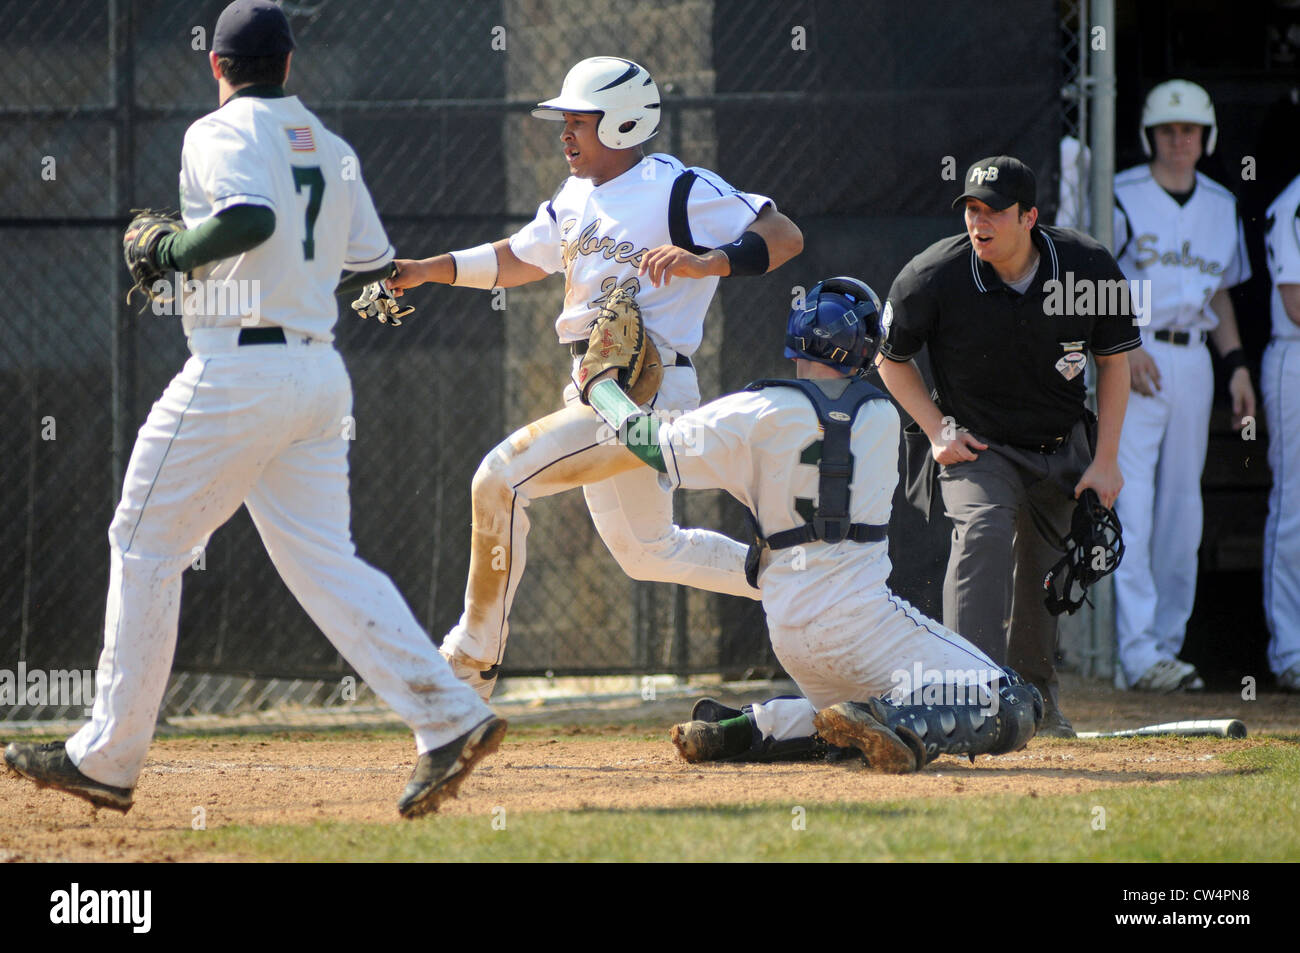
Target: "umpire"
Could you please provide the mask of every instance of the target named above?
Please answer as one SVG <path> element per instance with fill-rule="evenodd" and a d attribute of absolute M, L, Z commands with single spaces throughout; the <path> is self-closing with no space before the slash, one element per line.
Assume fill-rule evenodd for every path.
<path fill-rule="evenodd" d="M 1124 277 L 1110 253 L 1093 239 L 1068 229 L 1038 225 L 1035 178 L 1030 168 L 1016 158 L 996 155 L 973 164 L 953 208 L 963 208 L 966 232 L 937 242 L 909 262 L 894 281 L 883 317 L 886 335 L 878 372 L 891 393 L 916 422 L 908 439 L 908 496 L 928 515 L 935 480 L 954 530 L 943 595 L 944 624 L 963 635 L 1001 664 L 1009 664 L 1039 689 L 1047 704 L 1040 734 L 1073 738 L 1073 728 L 1061 712 L 1055 665 L 1058 625 L 1044 605 L 1043 577 L 1056 558 L 1078 494 L 1090 486 L 1111 507 L 1123 484 L 1117 461 L 1118 441 L 1129 392 L 1128 351 L 1140 345 Z M 1096 361 L 1098 416 L 1086 409 L 1084 374 L 1089 352 Z M 932 396 L 912 358 L 927 344 L 936 390 Z"/>

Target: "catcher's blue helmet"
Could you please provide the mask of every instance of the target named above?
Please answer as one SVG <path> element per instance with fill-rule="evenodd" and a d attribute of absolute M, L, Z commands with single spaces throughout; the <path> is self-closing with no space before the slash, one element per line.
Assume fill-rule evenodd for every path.
<path fill-rule="evenodd" d="M 883 337 L 880 299 L 872 289 L 862 281 L 848 277 L 836 277 L 821 281 L 806 294 L 802 308 L 797 303 L 788 317 L 785 353 L 786 358 L 802 358 L 828 365 L 848 375 L 864 375 L 869 371 Z"/>

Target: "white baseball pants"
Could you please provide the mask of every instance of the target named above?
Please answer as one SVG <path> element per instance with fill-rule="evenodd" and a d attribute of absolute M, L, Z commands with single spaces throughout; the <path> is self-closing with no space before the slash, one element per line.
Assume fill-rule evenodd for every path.
<path fill-rule="evenodd" d="M 463 615 L 442 643 L 442 651 L 486 669 L 502 661 L 508 633 L 508 616 L 525 566 L 528 525 L 527 506 L 534 500 L 581 486 L 596 529 L 623 571 L 633 579 L 672 583 L 757 599 L 759 592 L 748 585 L 744 575 L 745 545 L 715 532 L 677 527 L 672 519 L 672 494 L 658 483 L 658 474 L 627 450 L 591 408 L 581 403 L 571 382 L 564 390 L 565 407 L 513 433 L 486 456 L 474 477 L 472 547 Z M 652 405 L 656 413 L 680 413 L 698 406 L 699 392 L 693 367 L 665 366 L 662 386 Z M 475 686 L 489 697 L 495 678 Z"/>
<path fill-rule="evenodd" d="M 197 330 L 189 341 L 193 354 L 152 409 L 137 438 L 109 535 L 112 565 L 93 719 L 66 743 L 70 757 L 86 775 L 103 783 L 132 789 L 142 770 L 173 660 L 181 596 L 181 576 L 211 535 L 244 502 L 283 581 L 336 648 L 385 702 L 414 729 L 419 754 L 446 744 L 491 714 L 487 706 L 452 674 L 388 577 L 357 558 L 351 537 L 347 458 L 353 393 L 343 362 L 332 346 L 288 333 L 289 343 L 237 347 L 238 328 Z"/>
<path fill-rule="evenodd" d="M 1263 578 L 1265 615 L 1271 636 L 1268 656 L 1271 669 L 1279 675 L 1300 664 L 1300 339 L 1275 339 L 1265 351 L 1261 371 L 1261 387 L 1268 431 L 1268 458 L 1273 480 L 1265 529 Z"/>
<path fill-rule="evenodd" d="M 1182 346 L 1150 339 L 1143 345 L 1158 367 L 1162 388 L 1151 397 L 1131 392 L 1120 438 L 1118 460 L 1125 484 L 1115 507 L 1122 524 L 1125 554 L 1115 576 L 1118 653 L 1130 686 L 1159 660 L 1175 658 L 1181 651 L 1196 592 L 1198 551 L 1203 523 L 1201 480 L 1205 462 L 1214 385 L 1210 354 L 1205 346 Z"/>
<path fill-rule="evenodd" d="M 788 629 L 769 621 L 773 648 L 783 667 L 796 682 L 804 699 L 777 699 L 752 706 L 756 725 L 763 736 L 780 741 L 814 735 L 813 717 L 817 711 L 844 701 L 863 701 L 877 695 L 902 703 L 918 692 L 937 692 L 937 686 L 991 686 L 1004 672 L 987 654 L 958 634 L 931 619 L 884 586 L 876 592 L 860 594 L 832 606 L 810 626 Z M 959 690 L 932 697 L 944 704 L 981 704 L 976 691 Z"/>

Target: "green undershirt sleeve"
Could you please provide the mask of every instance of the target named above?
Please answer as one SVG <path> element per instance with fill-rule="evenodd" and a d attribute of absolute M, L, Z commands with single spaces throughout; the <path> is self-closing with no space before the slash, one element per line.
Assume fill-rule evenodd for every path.
<path fill-rule="evenodd" d="M 162 269 L 187 272 L 210 262 L 232 257 L 249 250 L 267 240 L 274 232 L 276 220 L 275 212 L 268 207 L 253 205 L 236 205 L 225 209 L 195 228 L 167 235 L 159 242 L 156 255 L 159 264 Z"/>
<path fill-rule="evenodd" d="M 667 472 L 659 439 L 659 422 L 655 417 L 643 413 L 630 419 L 619 432 L 619 440 L 632 452 L 645 463 L 662 473 Z"/>
<path fill-rule="evenodd" d="M 659 421 L 651 415 L 644 413 L 613 380 L 602 380 L 592 387 L 588 395 L 591 405 L 600 417 L 616 431 L 618 440 L 645 463 L 660 472 L 667 472 L 659 439 Z"/>

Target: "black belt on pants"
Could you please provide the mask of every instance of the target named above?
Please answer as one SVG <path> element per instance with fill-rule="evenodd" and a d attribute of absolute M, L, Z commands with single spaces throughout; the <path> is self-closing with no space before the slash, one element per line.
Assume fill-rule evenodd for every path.
<path fill-rule="evenodd" d="M 286 339 L 283 329 L 279 327 L 258 327 L 254 328 L 242 328 L 239 334 L 238 341 L 238 346 L 272 344 L 286 344 Z"/>
<path fill-rule="evenodd" d="M 588 341 L 576 341 L 568 345 L 570 351 L 573 357 L 580 357 L 584 355 L 588 349 Z M 674 366 L 681 367 L 691 367 L 692 365 L 690 358 L 677 352 Z"/>
<path fill-rule="evenodd" d="M 1188 346 L 1194 343 L 1198 345 L 1203 344 L 1206 338 L 1206 332 L 1202 330 L 1194 332 L 1184 331 L 1156 330 L 1152 336 L 1156 340 L 1180 346 Z"/>

